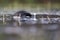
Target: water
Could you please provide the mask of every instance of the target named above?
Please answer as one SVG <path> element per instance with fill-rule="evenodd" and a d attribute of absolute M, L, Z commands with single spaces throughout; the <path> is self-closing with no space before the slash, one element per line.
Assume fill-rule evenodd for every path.
<path fill-rule="evenodd" d="M 26 23 L 26 22 L 22 22 L 22 24 L 20 26 L 15 26 L 11 24 L 5 24 L 3 27 L 2 26 L 0 27 L 1 29 L 0 29 L 0 32 L 1 30 L 5 30 L 2 32 L 5 33 L 7 37 L 6 38 L 7 38 L 7 40 L 15 40 L 16 39 L 17 40 L 16 34 L 17 36 L 19 36 L 19 38 L 18 38 L 19 40 L 45 40 L 45 39 L 49 39 L 49 40 L 53 38 L 50 37 L 51 36 L 55 33 L 55 35 L 53 36 L 54 37 L 55 35 L 57 35 L 55 30 L 57 30 L 59 26 L 58 24 L 43 24 L 43 25 L 38 23 L 37 21 L 35 24 L 29 23 L 28 22 Z M 13 37 L 11 35 L 15 34 L 15 37 Z M 52 28 L 53 30 L 51 30 Z M 50 32 L 51 34 L 49 34 Z M 9 35 L 8 37 L 7 35 Z M 50 36 L 47 35 L 50 35 Z M 50 29 L 49 29 L 50 28 Z M 52 31 L 53 31 L 53 32 Z M 54 31 L 55 31 L 55 32 Z M 10 37 L 11 36 L 11 37 Z M 49 37 L 49 38 L 48 37 Z M 20 38 L 20 39 L 19 38 Z"/>

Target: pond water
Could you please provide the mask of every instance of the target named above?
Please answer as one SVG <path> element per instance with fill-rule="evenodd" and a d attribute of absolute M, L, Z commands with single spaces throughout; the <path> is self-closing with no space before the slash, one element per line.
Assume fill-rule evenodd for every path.
<path fill-rule="evenodd" d="M 20 26 L 14 26 L 13 24 L 5 24 L 3 27 L 2 26 L 0 26 L 0 31 L 3 30 L 3 32 L 2 33 L 5 33 L 7 37 L 6 38 L 7 38 L 7 40 L 17 40 L 16 36 L 15 38 L 11 36 L 10 38 L 10 35 L 14 34 L 14 35 L 18 35 L 20 38 L 18 38 L 19 40 L 46 40 L 47 39 L 51 40 L 52 38 L 50 36 L 52 36 L 53 35 L 53 38 L 54 36 L 57 35 L 57 32 L 55 30 L 57 30 L 59 26 L 59 24 L 44 24 L 43 25 L 38 23 L 38 22 L 34 24 L 31 23 L 25 23 L 25 22 L 22 22 L 22 24 Z M 51 29 L 54 29 L 51 31 Z M 9 35 L 8 37 L 7 35 Z M 55 34 L 55 35 L 52 34 Z M 50 35 L 50 36 L 47 35 Z M 54 31 L 52 32 L 52 31 Z M 50 34 L 51 33 L 51 34 Z M 12 38 L 11 37 L 12 37 Z M 56 38 L 57 39 L 57 38 Z M 54 40 L 54 39 L 53 40 Z"/>

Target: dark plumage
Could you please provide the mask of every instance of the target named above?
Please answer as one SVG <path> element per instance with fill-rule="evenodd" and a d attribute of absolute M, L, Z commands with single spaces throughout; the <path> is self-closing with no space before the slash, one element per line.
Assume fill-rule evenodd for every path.
<path fill-rule="evenodd" d="M 14 14 L 21 15 L 21 17 L 26 16 L 32 17 L 30 16 L 32 16 L 29 12 L 23 11 L 19 11 Z"/>

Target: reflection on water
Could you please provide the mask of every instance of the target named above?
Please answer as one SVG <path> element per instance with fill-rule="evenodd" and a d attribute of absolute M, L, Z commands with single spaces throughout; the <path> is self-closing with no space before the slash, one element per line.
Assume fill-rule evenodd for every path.
<path fill-rule="evenodd" d="M 43 24 L 45 25 L 38 24 L 38 21 L 36 25 L 36 23 L 34 24 L 29 24 L 28 22 L 28 24 L 24 22 L 22 22 L 21 26 L 15 26 L 15 27 L 12 25 L 10 24 L 8 25 L 7 23 L 2 29 L 3 30 L 4 28 L 4 33 L 5 33 L 8 39 L 9 40 L 13 40 L 11 39 L 16 40 L 16 38 L 11 36 L 11 38 L 10 35 L 15 34 L 13 35 L 17 35 L 21 38 L 18 40 L 42 40 L 49 39 L 50 38 L 51 39 L 48 35 L 49 35 L 50 32 L 51 34 L 50 35 L 52 35 L 54 33 L 50 31 L 51 32 L 48 31 L 48 27 L 53 29 L 53 28 L 57 29 L 59 25 L 57 24 Z M 45 29 L 46 27 L 47 31 Z M 54 34 L 56 32 L 55 30 Z M 12 26 L 8 26 L 10 25 L 11 25 Z M 8 34 L 9 36 L 7 36 Z M 49 28 L 49 30 L 50 30 L 50 29 Z M 49 37 L 49 38 L 48 38 L 48 37 Z"/>

